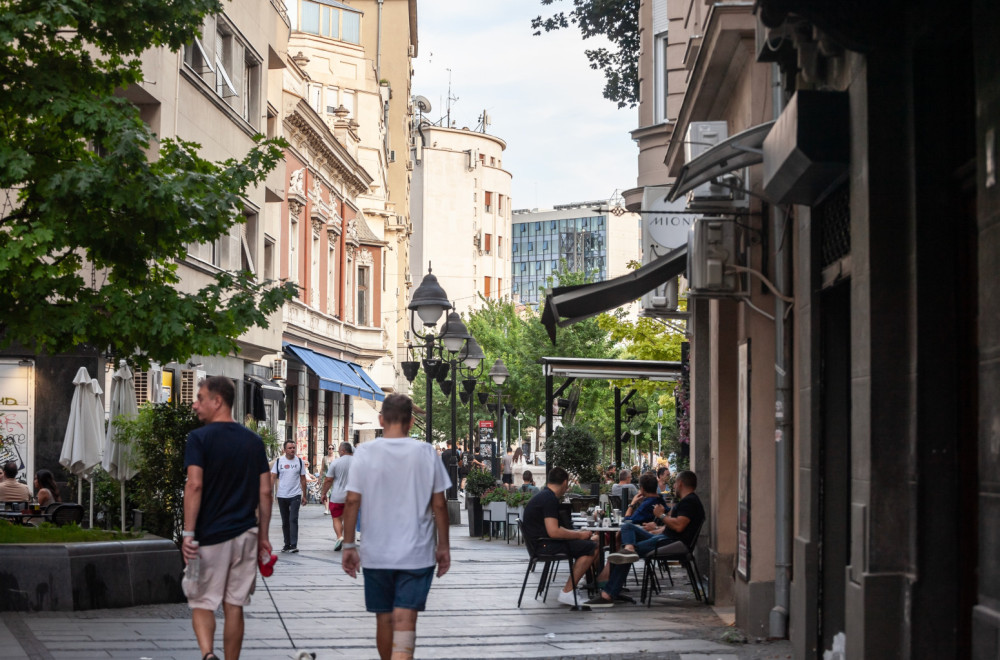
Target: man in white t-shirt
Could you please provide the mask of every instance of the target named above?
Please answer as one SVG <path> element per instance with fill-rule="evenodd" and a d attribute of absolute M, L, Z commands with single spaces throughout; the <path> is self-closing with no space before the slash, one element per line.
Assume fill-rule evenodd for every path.
<path fill-rule="evenodd" d="M 325 504 L 329 501 L 329 512 L 332 518 L 336 541 L 334 551 L 341 550 L 343 539 L 343 515 L 347 492 L 348 477 L 353 456 L 353 446 L 347 442 L 342 442 L 339 447 L 339 458 L 330 463 L 321 491 L 321 501 Z M 326 497 L 329 491 L 329 498 Z"/>
<path fill-rule="evenodd" d="M 289 440 L 284 443 L 284 454 L 276 459 L 271 468 L 271 476 L 272 488 L 277 483 L 276 497 L 282 521 L 282 529 L 284 545 L 281 551 L 297 553 L 299 507 L 307 504 L 306 468 L 303 460 L 297 456 L 295 442 Z"/>
<path fill-rule="evenodd" d="M 385 436 L 357 447 L 349 474 L 345 512 L 342 566 L 348 575 L 355 578 L 359 567 L 363 567 L 366 609 L 377 614 L 377 648 L 381 658 L 407 659 L 414 657 L 416 617 L 424 608 L 436 565 L 438 578 L 450 569 L 449 522 L 445 493 L 451 483 L 444 465 L 432 445 L 407 437 L 413 423 L 411 400 L 406 395 L 392 394 L 384 400 L 380 417 Z M 362 503 L 364 541 L 360 556 L 355 541 L 355 523 Z"/>

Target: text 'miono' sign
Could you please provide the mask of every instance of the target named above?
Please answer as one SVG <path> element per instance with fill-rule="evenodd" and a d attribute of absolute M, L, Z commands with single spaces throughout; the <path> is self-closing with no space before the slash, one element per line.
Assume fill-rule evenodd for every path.
<path fill-rule="evenodd" d="M 670 250 L 687 244 L 688 233 L 699 215 L 686 210 L 687 199 L 682 197 L 674 202 L 667 202 L 665 198 L 671 186 L 651 186 L 644 189 L 642 207 L 644 238 L 643 252 L 645 258 L 647 250 L 651 245 L 658 254 L 649 254 L 650 258 L 643 261 L 650 261 Z"/>

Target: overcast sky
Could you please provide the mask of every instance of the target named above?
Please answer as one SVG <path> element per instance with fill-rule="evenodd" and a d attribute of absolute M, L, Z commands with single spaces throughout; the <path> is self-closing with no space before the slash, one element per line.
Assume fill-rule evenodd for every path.
<path fill-rule="evenodd" d="M 452 101 L 451 117 L 457 127 L 475 128 L 485 108 L 492 122 L 487 132 L 507 141 L 503 167 L 512 173 L 513 208 L 550 208 L 555 204 L 604 199 L 636 185 L 638 151 L 628 133 L 637 126 L 637 109 L 620 109 L 602 96 L 604 81 L 601 72 L 590 69 L 583 50 L 596 44 L 594 39 L 583 41 L 575 27 L 535 37 L 529 23 L 533 17 L 551 12 L 551 7 L 542 7 L 540 0 L 421 0 L 418 4 L 419 53 L 414 62 L 413 94 L 425 96 L 433 106 L 428 118 L 434 122 L 445 114 L 450 68 Z M 570 0 L 555 4 L 571 7 Z"/>

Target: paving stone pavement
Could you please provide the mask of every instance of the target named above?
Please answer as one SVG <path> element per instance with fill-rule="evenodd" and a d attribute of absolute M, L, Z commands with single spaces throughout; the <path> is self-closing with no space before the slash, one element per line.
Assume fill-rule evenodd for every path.
<path fill-rule="evenodd" d="M 514 541 L 470 539 L 465 526 L 452 526 L 452 570 L 433 584 L 426 610 L 418 619 L 417 657 L 443 659 L 484 658 L 594 660 L 777 660 L 793 657 L 788 642 L 765 642 L 733 645 L 721 642 L 721 635 L 731 628 L 723 618 L 732 614 L 696 602 L 686 578 L 675 568 L 675 588 L 666 583 L 650 609 L 634 604 L 587 612 L 572 612 L 556 602 L 555 585 L 547 603 L 532 598 L 538 574 L 530 577 L 521 609 L 516 606 L 526 566 L 526 551 Z M 374 643 L 375 619 L 365 611 L 361 578 L 352 581 L 340 568 L 340 553 L 333 551 L 331 521 L 316 504 L 301 509 L 299 554 L 281 554 L 268 587 L 298 648 L 315 652 L 319 660 L 342 658 L 365 660 L 378 658 Z M 200 657 L 185 603 L 119 609 L 61 613 L 6 613 L 0 616 L 0 660 L 88 660 L 92 659 L 187 660 Z M 292 657 L 294 653 L 259 575 L 257 591 L 246 611 L 246 633 L 241 659 L 272 660 Z M 271 537 L 274 547 L 281 547 L 280 517 L 275 507 Z M 216 648 L 221 657 L 221 611 Z M 633 596 L 638 596 L 639 587 L 630 581 Z"/>

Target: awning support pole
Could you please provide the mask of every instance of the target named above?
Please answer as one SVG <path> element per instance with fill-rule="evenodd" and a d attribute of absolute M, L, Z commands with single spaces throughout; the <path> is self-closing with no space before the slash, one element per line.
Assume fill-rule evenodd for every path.
<path fill-rule="evenodd" d="M 615 407 L 615 465 L 617 469 L 621 469 L 622 461 L 621 452 L 622 454 L 621 439 L 622 430 L 621 409 L 622 404 L 621 397 L 621 390 L 617 385 L 614 389 Z"/>
<path fill-rule="evenodd" d="M 552 374 L 547 374 L 545 378 L 545 434 L 546 448 L 553 433 L 553 419 L 552 410 L 554 398 L 553 387 L 554 383 Z M 547 478 L 551 469 L 551 461 L 546 451 L 545 470 Z"/>

